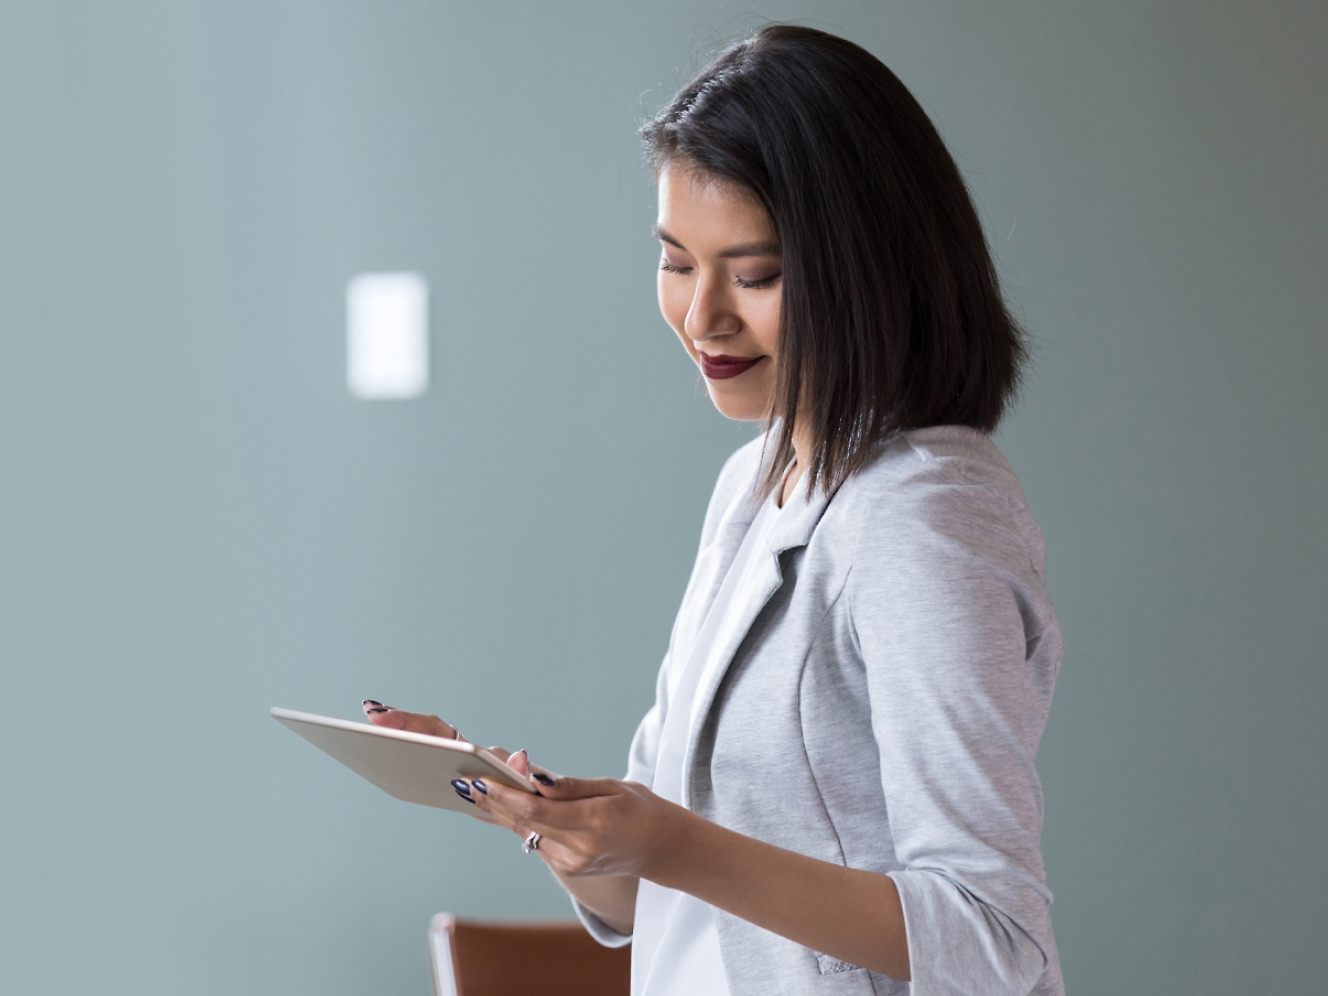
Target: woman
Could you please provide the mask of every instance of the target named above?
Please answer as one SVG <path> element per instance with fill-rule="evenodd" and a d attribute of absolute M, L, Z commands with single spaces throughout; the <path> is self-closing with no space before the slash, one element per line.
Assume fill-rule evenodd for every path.
<path fill-rule="evenodd" d="M 695 566 L 658 680 L 656 702 L 635 735 L 626 780 L 566 778 L 535 769 L 539 797 L 480 782 L 456 784 L 482 815 L 515 831 L 558 875 L 591 933 L 608 945 L 633 941 L 633 992 L 656 996 L 791 993 L 1063 993 L 1039 848 L 1043 804 L 1034 763 L 1060 660 L 1061 638 L 1042 580 L 1042 542 L 1012 471 L 988 437 L 1014 389 L 1023 352 L 1020 333 L 1006 311 L 977 217 L 954 163 L 919 105 L 882 63 L 849 42 L 809 29 L 773 25 L 726 51 L 642 130 L 659 186 L 660 306 L 725 416 L 767 421 L 767 433 L 729 458 L 710 502 Z M 366 703 L 372 723 L 458 736 L 441 720 Z M 508 764 L 532 772 L 523 753 Z"/>

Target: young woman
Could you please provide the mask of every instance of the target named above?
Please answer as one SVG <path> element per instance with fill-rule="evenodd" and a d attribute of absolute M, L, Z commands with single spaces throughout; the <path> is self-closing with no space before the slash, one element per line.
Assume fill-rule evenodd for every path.
<path fill-rule="evenodd" d="M 635 735 L 626 780 L 555 777 L 516 755 L 508 763 L 541 783 L 540 797 L 478 782 L 456 785 L 482 815 L 513 830 L 561 879 L 589 930 L 606 945 L 633 942 L 633 992 L 650 996 L 795 993 L 1062 994 L 1040 848 L 1042 800 L 1035 762 L 1061 655 L 1061 638 L 1042 578 L 1042 541 L 1012 470 L 989 438 L 1015 386 L 1024 347 L 1005 308 L 978 219 L 956 167 L 922 108 L 888 69 L 855 44 L 809 29 L 773 25 L 726 51 L 642 130 L 659 185 L 660 307 L 724 415 L 767 422 L 765 435 L 734 453 L 721 472 L 705 521 L 697 560 L 657 683 L 657 700 Z M 371 722 L 454 737 L 457 731 L 437 718 L 365 703 Z"/>

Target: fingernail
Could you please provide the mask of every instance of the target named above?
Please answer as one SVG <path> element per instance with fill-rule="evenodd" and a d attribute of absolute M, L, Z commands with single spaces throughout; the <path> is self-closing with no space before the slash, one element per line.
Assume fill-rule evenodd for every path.
<path fill-rule="evenodd" d="M 480 792 L 487 795 L 488 791 L 487 787 L 483 781 L 479 779 L 472 780 L 473 787 Z"/>
<path fill-rule="evenodd" d="M 458 793 L 469 795 L 470 791 L 470 787 L 468 783 L 460 779 L 453 779 L 450 783 Z"/>
<path fill-rule="evenodd" d="M 545 774 L 539 773 L 532 774 L 532 776 L 536 781 L 543 785 L 551 787 L 556 784 L 555 779 Z"/>
<path fill-rule="evenodd" d="M 364 711 L 369 714 L 380 714 L 389 711 L 387 708 L 381 707 L 374 708 L 369 708 Z"/>
<path fill-rule="evenodd" d="M 362 701 L 362 705 L 366 705 L 377 706 L 381 707 L 382 703 L 375 700 L 370 699 L 366 699 Z"/>
<path fill-rule="evenodd" d="M 474 799 L 468 794 L 463 793 L 460 789 L 456 789 L 458 797 L 472 804 L 477 804 L 475 799 Z"/>
<path fill-rule="evenodd" d="M 510 757 L 514 757 L 518 754 L 527 755 L 527 761 L 528 759 L 527 751 L 524 749 L 520 749 L 513 753 Z"/>

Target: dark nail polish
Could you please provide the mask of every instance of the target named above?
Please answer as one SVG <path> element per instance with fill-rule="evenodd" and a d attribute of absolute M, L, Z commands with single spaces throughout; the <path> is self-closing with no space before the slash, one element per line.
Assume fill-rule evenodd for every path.
<path fill-rule="evenodd" d="M 362 705 L 366 705 L 377 706 L 381 707 L 382 703 L 375 700 L 370 699 L 366 699 L 362 701 Z"/>
<path fill-rule="evenodd" d="M 468 783 L 460 779 L 453 779 L 450 784 L 459 794 L 469 795 L 470 791 L 470 787 Z"/>
<path fill-rule="evenodd" d="M 456 791 L 458 797 L 472 804 L 476 804 L 476 800 L 468 794 L 464 793 L 458 788 Z"/>
<path fill-rule="evenodd" d="M 483 794 L 487 795 L 488 791 L 487 787 L 483 781 L 479 779 L 475 779 L 472 783 L 474 788 Z"/>
<path fill-rule="evenodd" d="M 381 707 L 377 707 L 375 708 L 371 708 L 364 710 L 369 714 L 380 714 L 384 713 L 388 711 L 388 709 Z"/>
<path fill-rule="evenodd" d="M 532 774 L 532 776 L 536 781 L 543 785 L 551 787 L 556 784 L 555 779 L 545 774 L 539 773 Z"/>

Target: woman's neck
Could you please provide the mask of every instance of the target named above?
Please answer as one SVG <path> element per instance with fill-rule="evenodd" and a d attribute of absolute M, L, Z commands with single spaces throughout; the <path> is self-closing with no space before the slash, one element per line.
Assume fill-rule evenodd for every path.
<path fill-rule="evenodd" d="M 782 508 L 802 482 L 812 449 L 804 434 L 795 430 L 793 442 L 794 458 L 787 469 L 780 486 L 777 505 Z"/>

